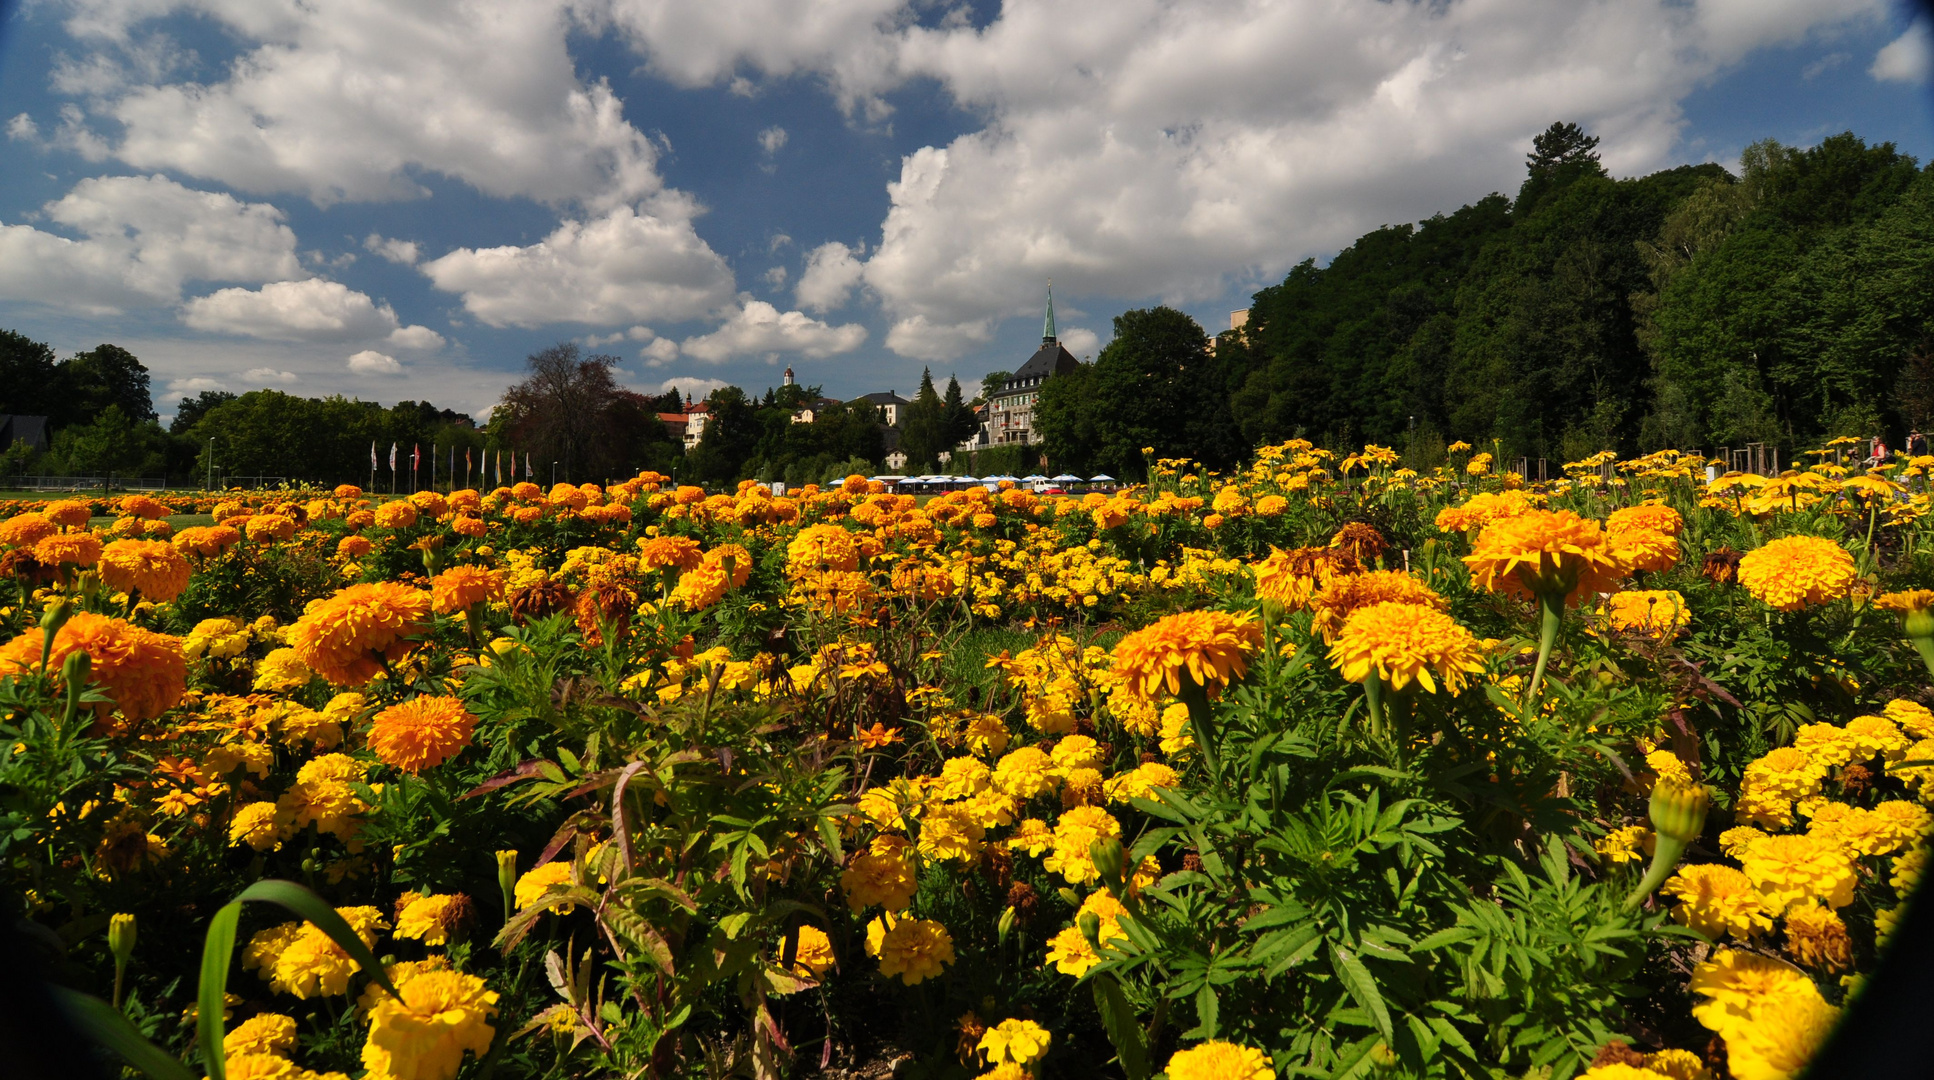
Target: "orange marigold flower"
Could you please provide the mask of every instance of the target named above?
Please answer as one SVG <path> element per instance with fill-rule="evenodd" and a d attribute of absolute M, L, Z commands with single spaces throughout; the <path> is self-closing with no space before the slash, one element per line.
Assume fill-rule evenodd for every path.
<path fill-rule="evenodd" d="M 1648 503 L 1613 511 L 1606 519 L 1606 530 L 1616 532 L 1628 529 L 1642 529 L 1677 537 L 1683 533 L 1684 525 L 1682 516 L 1672 507 L 1659 503 Z"/>
<path fill-rule="evenodd" d="M 103 688 L 122 715 L 132 722 L 150 719 L 173 707 L 185 692 L 187 663 L 178 638 L 152 632 L 126 622 L 93 613 L 82 612 L 74 614 L 59 630 L 49 656 L 49 670 L 58 674 L 67 656 L 78 650 L 90 655 L 89 678 Z M 39 632 L 24 634 L 0 647 L 0 675 L 30 673 L 39 663 L 43 637 Z"/>
<path fill-rule="evenodd" d="M 750 552 L 743 545 L 727 543 L 719 545 L 705 552 L 703 559 L 705 564 L 723 568 L 730 564 L 729 584 L 733 588 L 743 586 L 749 578 L 753 562 Z"/>
<path fill-rule="evenodd" d="M 1332 663 L 1348 681 L 1365 682 L 1373 674 L 1398 691 L 1415 682 L 1434 694 L 1440 681 L 1453 694 L 1460 692 L 1470 674 L 1483 670 L 1483 652 L 1476 639 L 1449 615 L 1430 606 L 1386 601 L 1360 609 L 1345 622 L 1330 652 Z"/>
<path fill-rule="evenodd" d="M 117 510 L 122 515 L 154 520 L 167 517 L 170 511 L 164 504 L 150 496 L 142 494 L 129 494 L 117 502 Z"/>
<path fill-rule="evenodd" d="M 1115 669 L 1131 696 L 1147 701 L 1163 694 L 1180 695 L 1185 678 L 1204 687 L 1211 697 L 1217 696 L 1224 685 L 1247 674 L 1247 654 L 1261 647 L 1261 626 L 1248 614 L 1239 616 L 1217 611 L 1197 611 L 1174 614 L 1124 637 L 1114 648 Z"/>
<path fill-rule="evenodd" d="M 374 512 L 376 525 L 383 528 L 394 529 L 408 528 L 415 524 L 418 516 L 416 507 L 406 501 L 398 500 L 382 504 Z"/>
<path fill-rule="evenodd" d="M 42 538 L 53 535 L 58 531 L 58 526 L 44 514 L 28 512 L 0 521 L 0 546 L 32 550 Z"/>
<path fill-rule="evenodd" d="M 99 561 L 102 578 L 111 588 L 161 603 L 172 601 L 187 587 L 191 572 L 187 559 L 168 542 L 124 539 L 114 541 L 103 547 Z"/>
<path fill-rule="evenodd" d="M 373 551 L 373 544 L 365 537 L 358 535 L 351 535 L 343 537 L 338 543 L 336 551 L 339 557 L 352 559 L 366 556 Z"/>
<path fill-rule="evenodd" d="M 191 527 L 184 529 L 173 538 L 172 543 L 182 552 L 202 557 L 215 557 L 241 540 L 240 531 L 228 526 L 217 525 L 213 526 Z"/>
<path fill-rule="evenodd" d="M 37 561 L 48 566 L 71 565 L 77 567 L 90 567 L 96 565 L 104 546 L 99 539 L 88 533 L 70 533 L 45 536 L 34 545 L 34 556 Z"/>
<path fill-rule="evenodd" d="M 1634 590 L 1614 593 L 1606 600 L 1606 614 L 1613 630 L 1645 634 L 1657 640 L 1663 640 L 1676 636 L 1689 623 L 1690 613 L 1684 598 L 1680 593 L 1670 590 Z"/>
<path fill-rule="evenodd" d="M 380 760 L 405 772 L 415 773 L 440 764 L 460 752 L 470 742 L 477 720 L 456 697 L 420 696 L 383 710 L 374 717 L 367 742 Z"/>
<path fill-rule="evenodd" d="M 77 529 L 86 527 L 93 516 L 92 504 L 84 500 L 70 499 L 58 501 L 49 505 L 44 512 L 47 518 L 63 528 Z"/>
<path fill-rule="evenodd" d="M 699 543 L 687 537 L 674 535 L 661 535 L 642 542 L 640 546 L 639 562 L 642 569 L 651 570 L 673 568 L 684 571 L 693 569 L 700 565 L 703 558 Z"/>
<path fill-rule="evenodd" d="M 1334 641 L 1348 619 L 1356 612 L 1377 603 L 1390 602 L 1418 605 L 1445 611 L 1448 602 L 1433 589 L 1403 571 L 1376 571 L 1368 573 L 1351 575 L 1334 579 L 1311 599 L 1310 606 L 1314 614 L 1312 625 L 1327 643 Z"/>
<path fill-rule="evenodd" d="M 398 661 L 417 646 L 409 637 L 427 631 L 431 594 L 398 583 L 383 582 L 350 586 L 331 597 L 310 602 L 301 618 L 287 632 L 287 642 L 310 668 L 332 684 L 343 686 L 364 684 L 381 672 L 383 660 Z"/>
<path fill-rule="evenodd" d="M 246 535 L 251 543 L 268 543 L 274 541 L 285 541 L 293 537 L 297 524 L 294 518 L 281 514 L 258 514 L 248 518 L 245 530 Z"/>
<path fill-rule="evenodd" d="M 1472 555 L 1463 558 L 1475 581 L 1486 589 L 1532 598 L 1548 594 L 1562 595 L 1573 605 L 1583 595 L 1608 591 L 1624 576 L 1626 568 L 1621 564 L 1599 523 L 1566 510 L 1550 511 L 1534 509 L 1489 523 L 1478 536 Z"/>
<path fill-rule="evenodd" d="M 1809 605 L 1825 604 L 1845 595 L 1855 579 L 1856 569 L 1851 555 L 1836 542 L 1819 537 L 1796 535 L 1773 540 L 1742 557 L 1738 569 L 1738 580 L 1754 597 L 1781 611 L 1795 611 Z"/>
<path fill-rule="evenodd" d="M 432 593 L 432 610 L 439 614 L 451 614 L 465 611 L 474 604 L 501 599 L 504 592 L 504 577 L 503 572 L 475 565 L 457 565 L 435 576 L 430 582 Z"/>

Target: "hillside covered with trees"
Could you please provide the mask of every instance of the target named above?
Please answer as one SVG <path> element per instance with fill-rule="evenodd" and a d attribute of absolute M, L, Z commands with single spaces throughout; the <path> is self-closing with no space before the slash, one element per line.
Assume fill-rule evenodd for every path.
<path fill-rule="evenodd" d="M 1516 198 L 1494 193 L 1451 213 L 1371 231 L 1322 266 L 1309 259 L 1256 296 L 1244 329 L 1220 334 L 1211 355 L 1190 360 L 1180 314 L 1166 309 L 1125 313 L 1091 371 L 1043 392 L 1042 423 L 1056 464 L 1139 473 L 1141 446 L 1227 465 L 1245 448 L 1301 435 L 1336 447 L 1376 441 L 1406 449 L 1423 463 L 1449 440 L 1499 444 L 1506 455 L 1573 460 L 1600 450 L 1710 449 L 1756 441 L 1793 446 L 1831 434 L 1899 434 L 1934 418 L 1934 176 L 1889 144 L 1870 145 L 1848 132 L 1803 150 L 1764 140 L 1747 149 L 1736 173 L 1708 163 L 1615 180 L 1598 161 L 1596 138 L 1567 123 L 1539 135 Z M 1225 415 L 1239 436 L 1224 440 L 1217 428 Z"/>

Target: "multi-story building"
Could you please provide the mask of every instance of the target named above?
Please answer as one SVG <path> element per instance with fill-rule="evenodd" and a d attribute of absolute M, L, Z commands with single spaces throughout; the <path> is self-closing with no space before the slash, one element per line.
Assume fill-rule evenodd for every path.
<path fill-rule="evenodd" d="M 1050 287 L 1045 314 L 1041 347 L 998 388 L 987 388 L 989 399 L 981 437 L 961 448 L 974 449 L 981 446 L 1014 444 L 1035 445 L 1043 440 L 1034 422 L 1034 412 L 1042 386 L 1052 377 L 1073 371 L 1081 363 L 1058 342 Z"/>

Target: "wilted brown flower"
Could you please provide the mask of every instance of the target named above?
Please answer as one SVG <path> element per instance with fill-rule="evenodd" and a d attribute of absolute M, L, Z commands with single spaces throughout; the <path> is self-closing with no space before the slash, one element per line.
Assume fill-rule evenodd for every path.
<path fill-rule="evenodd" d="M 1728 584 L 1736 582 L 1738 566 L 1743 554 L 1728 547 L 1721 547 L 1707 554 L 1702 562 L 1701 573 L 1707 579 L 1719 584 Z"/>
<path fill-rule="evenodd" d="M 1027 924 L 1032 922 L 1039 909 L 1039 896 L 1034 887 L 1027 882 L 1017 881 L 1009 887 L 1006 906 L 1015 910 L 1017 923 Z"/>
<path fill-rule="evenodd" d="M 532 619 L 540 619 L 559 612 L 571 609 L 576 598 L 568 586 L 559 581 L 546 581 L 514 590 L 508 598 L 508 606 L 515 622 L 521 625 Z"/>
<path fill-rule="evenodd" d="M 1331 539 L 1331 547 L 1348 552 L 1356 561 L 1365 566 L 1376 565 L 1388 549 L 1388 542 L 1375 527 L 1365 522 L 1348 522 Z"/>

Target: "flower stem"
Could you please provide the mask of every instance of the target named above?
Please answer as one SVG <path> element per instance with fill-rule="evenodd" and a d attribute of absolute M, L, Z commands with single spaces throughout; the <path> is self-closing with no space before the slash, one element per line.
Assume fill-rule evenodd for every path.
<path fill-rule="evenodd" d="M 1926 637 L 1910 637 L 1909 640 L 1914 644 L 1929 672 L 1931 677 L 1934 677 L 1934 638 Z"/>
<path fill-rule="evenodd" d="M 1553 590 L 1538 594 L 1542 617 L 1539 650 L 1536 664 L 1527 695 L 1527 704 L 1536 704 L 1542 688 L 1542 680 L 1562 622 L 1566 596 Z"/>
<path fill-rule="evenodd" d="M 1383 736 L 1384 722 L 1384 712 L 1382 698 L 1382 681 L 1375 671 L 1371 671 L 1366 678 L 1364 683 L 1367 707 L 1369 712 L 1372 737 L 1380 740 Z"/>
<path fill-rule="evenodd" d="M 1212 781 L 1219 787 L 1220 783 L 1219 759 L 1212 737 L 1214 729 L 1211 707 L 1205 687 L 1185 676 L 1182 680 L 1179 696 L 1188 709 L 1190 720 L 1191 733 Z"/>
<path fill-rule="evenodd" d="M 1634 890 L 1626 899 L 1623 906 L 1627 910 L 1634 909 L 1649 895 L 1661 885 L 1676 867 L 1686 847 L 1686 842 L 1661 833 L 1655 833 L 1655 846 L 1653 858 L 1645 876 Z"/>

